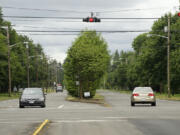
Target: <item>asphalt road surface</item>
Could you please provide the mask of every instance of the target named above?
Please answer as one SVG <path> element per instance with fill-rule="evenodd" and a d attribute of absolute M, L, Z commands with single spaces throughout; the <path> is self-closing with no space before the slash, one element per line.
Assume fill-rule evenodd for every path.
<path fill-rule="evenodd" d="M 180 102 L 174 101 L 157 100 L 157 106 L 153 107 L 149 105 L 138 105 L 134 107 L 130 107 L 130 95 L 111 92 L 105 91 L 97 91 L 105 96 L 106 101 L 112 106 L 110 107 L 104 107 L 100 105 L 94 104 L 72 102 L 64 101 L 67 94 L 65 90 L 63 93 L 52 93 L 47 95 L 47 108 L 30 107 L 21 109 L 18 108 L 18 100 L 0 101 L 0 135 L 31 135 L 38 125 L 46 119 L 49 119 L 51 122 L 42 130 L 41 135 L 180 135 Z"/>

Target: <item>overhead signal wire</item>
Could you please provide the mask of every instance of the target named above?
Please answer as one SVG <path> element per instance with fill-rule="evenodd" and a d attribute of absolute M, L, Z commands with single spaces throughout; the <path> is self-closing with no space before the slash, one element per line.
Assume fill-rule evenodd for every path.
<path fill-rule="evenodd" d="M 76 33 L 72 34 L 68 34 L 64 33 L 63 34 L 57 33 L 59 34 L 28 34 L 31 35 L 53 35 L 51 36 L 58 35 L 72 35 L 70 36 L 74 35 L 78 35 L 80 33 L 74 34 Z"/>
<path fill-rule="evenodd" d="M 19 26 L 21 25 L 17 26 L 19 25 L 15 25 L 15 27 L 22 27 L 33 28 L 37 28 L 35 29 L 39 28 L 43 29 L 41 28 L 50 29 L 57 30 L 59 28 L 57 27 L 51 27 L 41 26 L 43 27 L 39 26 L 36 26 L 24 25 Z M 68 28 L 64 27 L 60 29 L 67 30 L 78 30 L 80 29 Z"/>
<path fill-rule="evenodd" d="M 36 16 L 4 16 L 2 17 L 9 18 L 24 18 L 39 19 L 81 19 L 84 17 L 50 17 Z M 116 17 L 110 18 L 112 17 L 105 17 L 107 18 L 103 17 L 105 18 L 102 17 L 101 19 L 110 19 L 114 20 L 114 19 L 119 20 L 123 19 L 122 20 L 126 19 L 129 20 L 129 19 L 136 20 L 134 19 L 141 20 L 152 20 L 159 19 L 159 17 L 146 17 L 148 18 L 142 17 L 136 17 L 138 18 L 132 17 L 120 17 L 114 18 Z"/>
<path fill-rule="evenodd" d="M 56 12 L 60 12 L 75 13 L 87 13 L 94 12 L 92 11 L 85 11 L 69 10 L 62 10 L 52 9 L 48 9 L 32 8 L 17 7 L 9 6 L 5 6 L 1 8 L 8 9 L 24 10 L 29 10 L 33 11 L 31 10 L 38 11 L 45 11 Z M 127 9 L 122 9 L 114 11 L 107 11 L 109 10 L 105 11 L 100 10 L 102 11 L 94 11 L 96 13 L 111 13 L 120 12 L 124 12 L 139 11 L 149 10 L 153 10 L 166 9 L 171 7 L 153 7 L 151 8 L 143 8 Z M 178 6 L 173 6 L 176 7 Z"/>
<path fill-rule="evenodd" d="M 82 30 L 83 31 L 79 30 L 69 31 L 65 30 L 67 31 L 63 30 L 52 31 L 46 30 L 15 30 L 18 32 L 35 32 L 33 33 L 37 32 L 35 33 L 42 32 L 48 32 L 49 33 L 60 32 L 64 33 L 65 32 L 70 32 L 74 33 L 75 31 L 75 33 L 84 31 Z M 108 30 L 110 31 L 104 30 L 96 30 L 96 32 L 100 32 L 104 33 L 108 32 L 106 33 L 116 33 L 131 32 L 148 32 L 151 30 Z"/>

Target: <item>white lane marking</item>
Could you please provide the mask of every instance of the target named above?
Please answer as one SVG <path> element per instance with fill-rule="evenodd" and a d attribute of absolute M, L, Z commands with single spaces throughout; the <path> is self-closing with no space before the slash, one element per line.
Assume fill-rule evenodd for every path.
<path fill-rule="evenodd" d="M 62 120 L 60 121 L 55 121 L 52 123 L 84 123 L 97 122 L 109 122 L 118 121 L 116 122 L 123 121 L 128 121 L 126 120 Z"/>
<path fill-rule="evenodd" d="M 22 123 L 39 123 L 43 121 L 15 121 L 17 122 L 13 121 L 0 121 L 0 124 L 9 124 Z"/>
<path fill-rule="evenodd" d="M 58 105 L 58 109 L 60 109 L 64 107 L 64 105 L 60 105 L 59 107 Z"/>
<path fill-rule="evenodd" d="M 103 117 L 106 119 L 127 119 L 129 117 Z"/>

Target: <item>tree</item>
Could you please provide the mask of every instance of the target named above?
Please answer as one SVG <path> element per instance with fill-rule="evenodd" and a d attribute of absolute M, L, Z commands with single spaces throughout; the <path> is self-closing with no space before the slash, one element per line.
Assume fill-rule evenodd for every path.
<path fill-rule="evenodd" d="M 171 18 L 171 32 L 170 61 L 170 66 L 171 86 L 173 93 L 178 93 L 180 89 L 179 81 L 180 75 L 179 69 L 180 63 L 179 58 L 180 60 L 180 54 L 179 50 L 180 44 L 180 36 L 179 32 L 180 28 L 180 18 L 176 15 L 166 14 L 153 23 L 152 30 L 148 33 L 141 34 L 135 38 L 132 44 L 134 51 L 131 53 L 127 52 L 123 54 L 122 52 L 119 56 L 119 60 L 115 68 L 112 67 L 115 65 L 111 65 L 110 69 L 114 69 L 108 74 L 108 85 L 112 88 L 116 88 L 120 89 L 125 86 L 131 90 L 137 86 L 151 86 L 155 90 L 162 93 L 166 91 L 167 83 L 167 39 L 160 37 L 163 36 L 167 37 L 167 33 L 164 32 L 164 28 L 168 23 L 168 16 L 172 17 Z M 126 58 L 128 62 L 128 66 L 127 64 L 121 62 L 122 58 Z M 154 36 L 146 36 L 149 34 L 154 34 Z M 155 36 L 159 34 L 160 36 Z"/>
<path fill-rule="evenodd" d="M 84 30 L 86 31 L 82 31 L 78 37 L 73 43 L 70 49 L 68 50 L 67 57 L 64 64 L 65 81 L 65 85 L 70 95 L 83 97 L 83 92 L 87 91 L 91 93 L 91 97 L 95 96 L 96 89 L 99 87 L 100 81 L 104 74 L 107 70 L 110 58 L 107 48 L 107 44 L 101 36 L 101 35 L 96 33 L 96 31 L 92 31 Z M 76 85 L 76 81 L 79 81 L 79 87 L 77 86 Z"/>
<path fill-rule="evenodd" d="M 15 87 L 19 88 L 23 88 L 27 87 L 27 61 L 29 58 L 30 72 L 30 86 L 33 87 L 47 87 L 49 86 L 50 78 L 51 76 L 52 81 L 50 85 L 53 86 L 52 82 L 56 82 L 55 78 L 58 74 L 49 74 L 55 71 L 51 66 L 52 65 L 51 60 L 49 63 L 49 60 L 45 54 L 40 44 L 34 44 L 32 40 L 31 40 L 26 36 L 16 34 L 18 33 L 13 29 L 11 27 L 11 23 L 7 21 L 3 20 L 2 15 L 1 8 L 0 10 L 0 26 L 8 26 L 9 28 L 10 40 L 10 45 L 16 44 L 15 46 L 11 46 L 11 51 L 10 55 L 11 61 L 11 75 L 12 89 Z M 1 29 L 0 34 L 0 92 L 7 92 L 8 90 L 8 65 L 7 52 L 8 48 L 7 41 L 7 34 L 5 29 Z M 28 42 L 29 47 L 28 52 L 29 50 L 29 57 L 27 57 L 27 49 L 24 43 Z M 61 70 L 59 74 L 63 72 L 63 70 Z M 38 57 L 41 56 L 43 57 Z"/>

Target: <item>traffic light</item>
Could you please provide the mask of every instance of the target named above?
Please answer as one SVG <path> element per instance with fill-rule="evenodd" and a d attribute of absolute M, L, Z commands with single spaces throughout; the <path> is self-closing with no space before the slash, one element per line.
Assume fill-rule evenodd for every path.
<path fill-rule="evenodd" d="M 95 22 L 101 22 L 100 18 L 94 17 Z"/>
<path fill-rule="evenodd" d="M 180 12 L 178 12 L 178 16 L 180 17 Z"/>
<path fill-rule="evenodd" d="M 101 22 L 100 18 L 94 17 L 86 17 L 88 18 L 83 18 L 83 22 Z"/>

